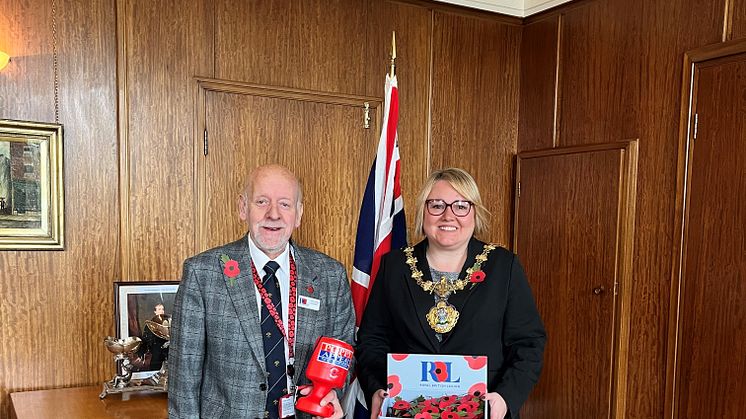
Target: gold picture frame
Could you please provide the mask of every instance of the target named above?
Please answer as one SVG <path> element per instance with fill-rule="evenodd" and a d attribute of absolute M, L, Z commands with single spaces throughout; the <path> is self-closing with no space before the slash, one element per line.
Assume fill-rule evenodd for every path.
<path fill-rule="evenodd" d="M 0 250 L 64 250 L 64 198 L 63 175 L 63 127 L 58 124 L 8 120 L 0 120 Z"/>

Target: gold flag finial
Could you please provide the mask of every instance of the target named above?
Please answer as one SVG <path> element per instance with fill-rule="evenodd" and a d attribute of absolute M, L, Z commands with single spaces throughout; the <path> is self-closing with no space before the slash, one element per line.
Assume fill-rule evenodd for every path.
<path fill-rule="evenodd" d="M 393 31 L 392 34 L 392 52 L 391 59 L 390 72 L 390 76 L 393 77 L 395 76 L 395 70 L 396 48 L 396 44 L 395 31 Z"/>

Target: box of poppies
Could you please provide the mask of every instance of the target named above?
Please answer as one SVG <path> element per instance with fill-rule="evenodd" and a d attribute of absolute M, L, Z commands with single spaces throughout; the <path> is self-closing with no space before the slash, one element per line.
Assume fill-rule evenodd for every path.
<path fill-rule="evenodd" d="M 449 419 L 484 419 L 487 415 L 485 402 L 481 397 L 486 393 L 487 373 L 487 357 L 483 356 L 404 354 L 389 354 L 387 359 L 388 389 L 388 396 L 383 402 L 380 418 Z"/>

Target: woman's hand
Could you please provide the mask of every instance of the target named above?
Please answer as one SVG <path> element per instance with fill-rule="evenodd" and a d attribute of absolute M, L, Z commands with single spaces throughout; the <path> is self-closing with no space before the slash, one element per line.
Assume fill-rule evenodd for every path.
<path fill-rule="evenodd" d="M 504 419 L 508 411 L 508 408 L 506 403 L 502 396 L 495 392 L 492 392 L 485 394 L 485 401 L 489 403 L 490 419 Z"/>
<path fill-rule="evenodd" d="M 371 413 L 371 419 L 377 419 L 379 416 L 383 402 L 388 395 L 384 389 L 380 389 L 374 393 L 372 398 L 370 411 Z"/>

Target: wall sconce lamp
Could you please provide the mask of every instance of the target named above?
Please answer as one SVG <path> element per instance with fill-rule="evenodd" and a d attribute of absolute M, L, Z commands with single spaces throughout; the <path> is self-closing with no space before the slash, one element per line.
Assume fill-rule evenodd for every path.
<path fill-rule="evenodd" d="M 0 51 L 0 70 L 4 69 L 9 62 L 10 60 L 10 56 L 6 53 L 2 51 Z"/>

